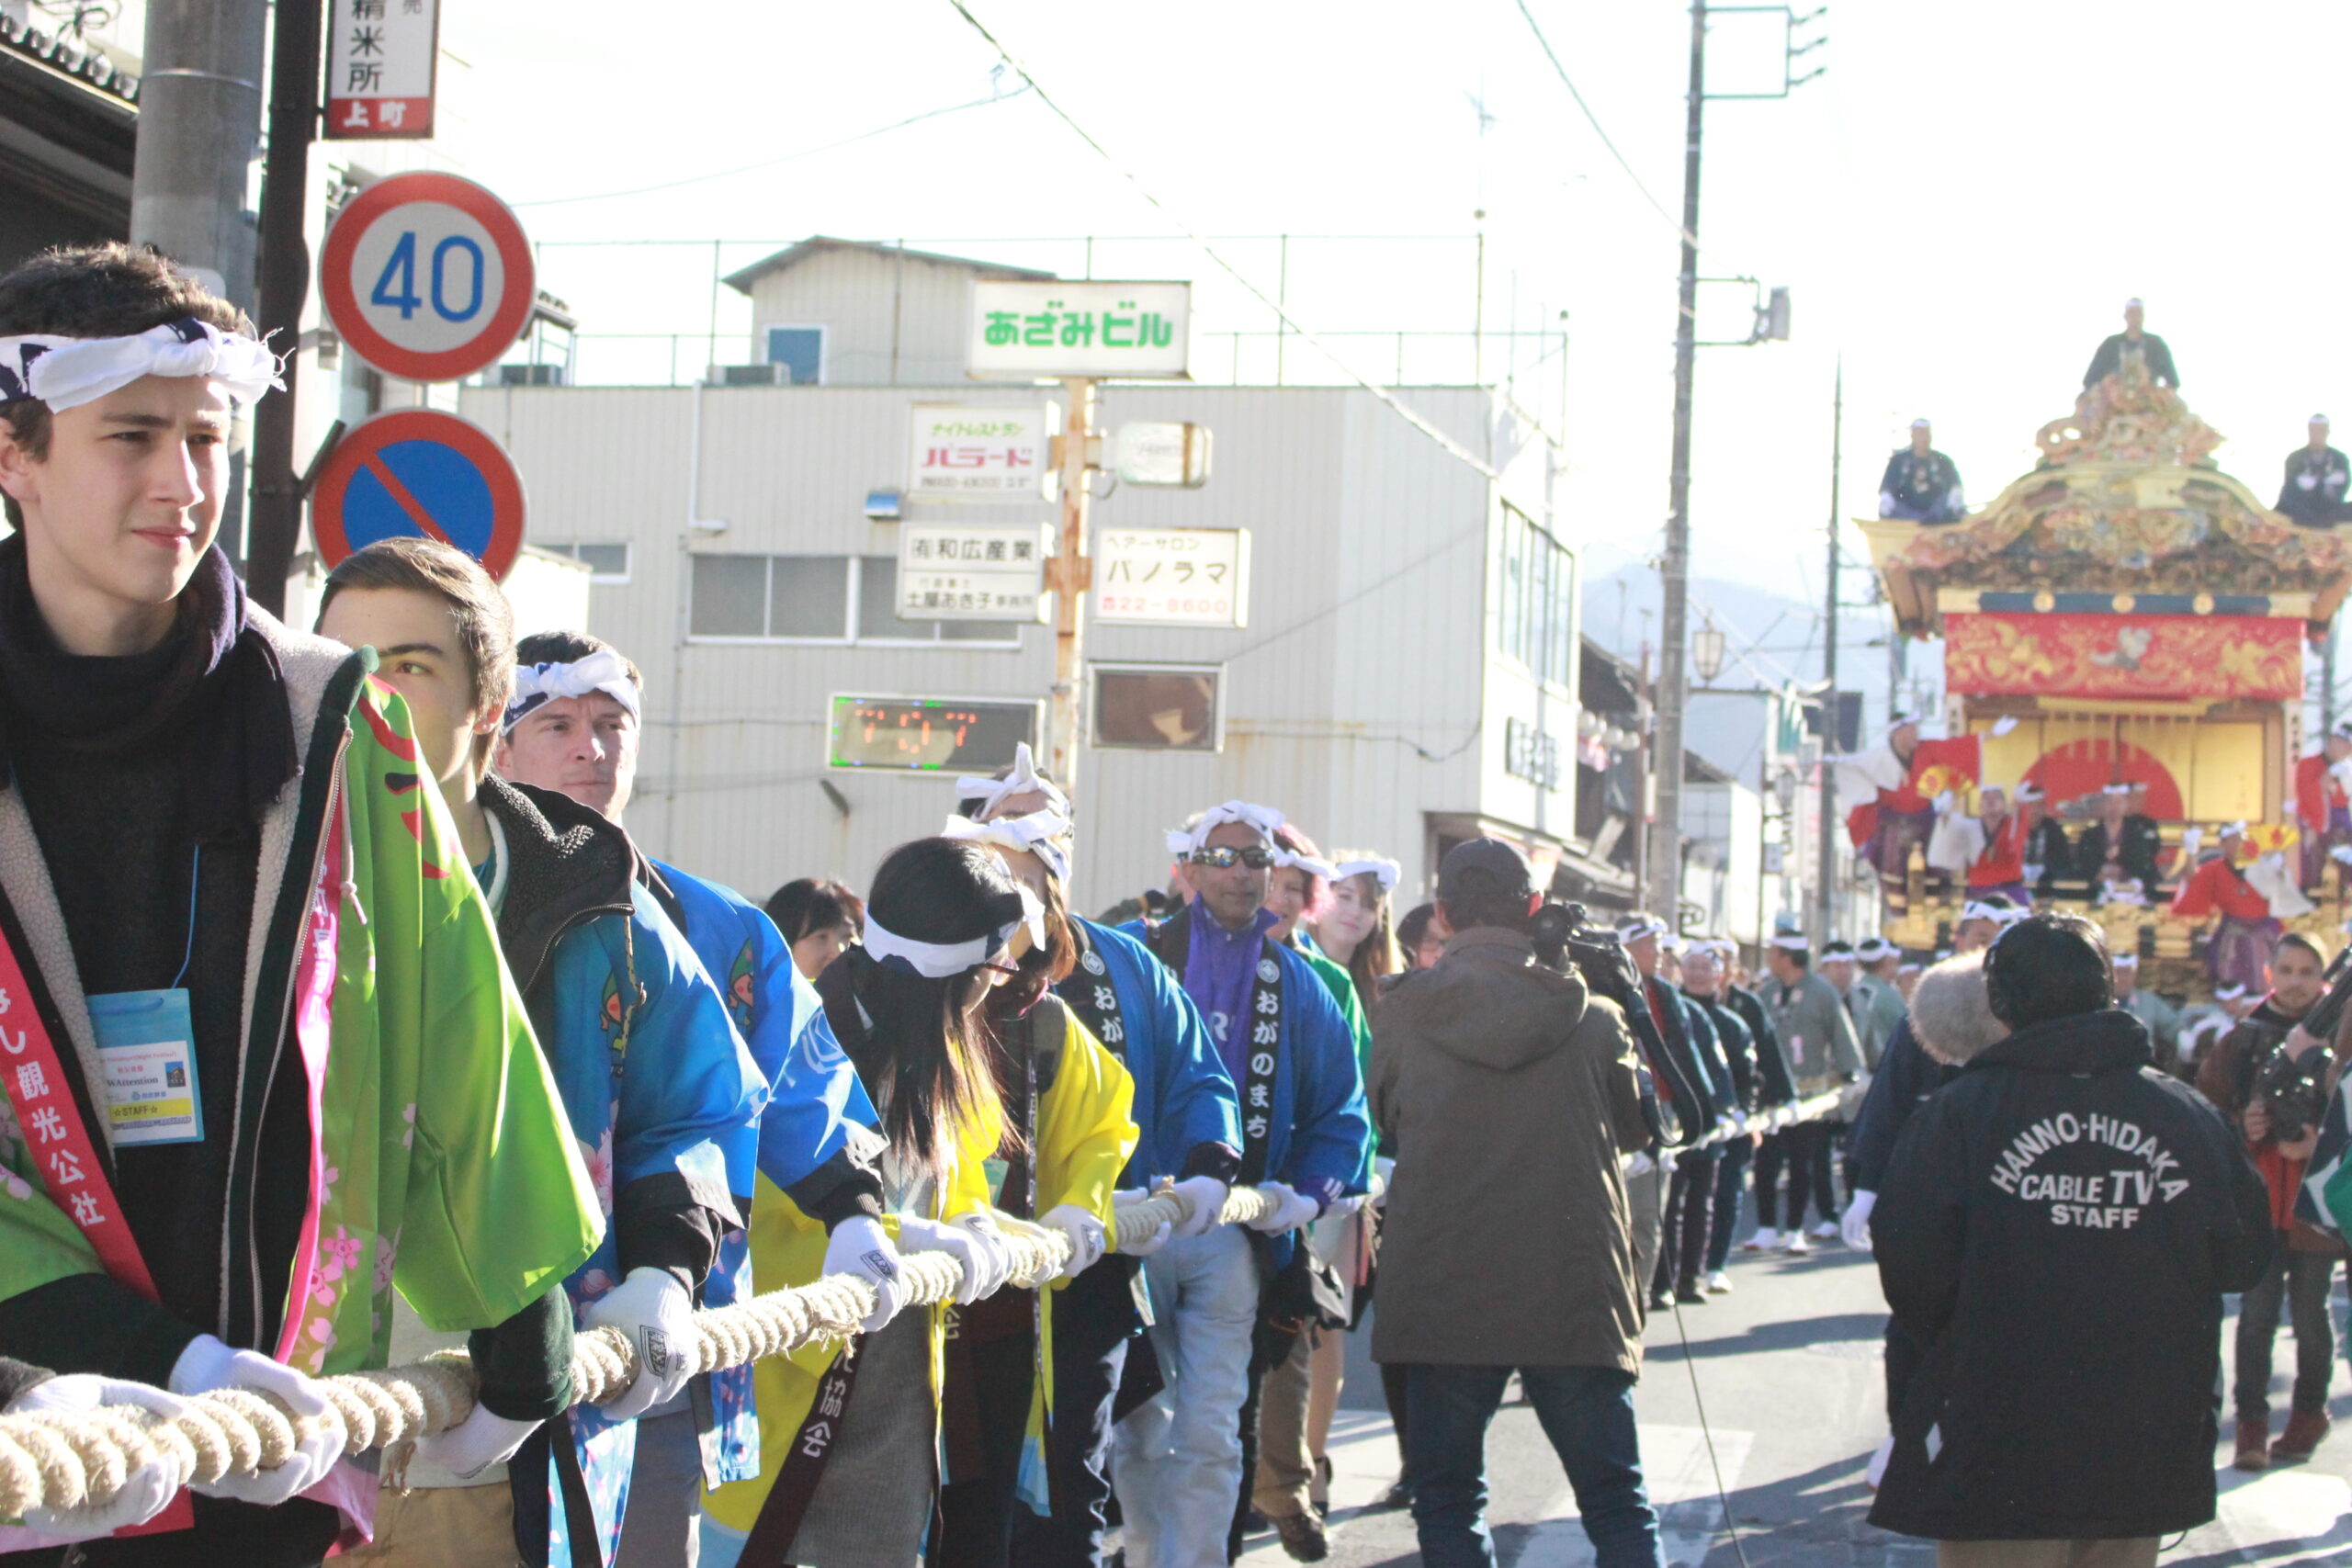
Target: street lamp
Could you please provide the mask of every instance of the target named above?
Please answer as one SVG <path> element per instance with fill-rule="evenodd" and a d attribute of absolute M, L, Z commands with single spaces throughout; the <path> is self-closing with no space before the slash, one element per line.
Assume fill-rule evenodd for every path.
<path fill-rule="evenodd" d="M 1691 657 L 1694 669 L 1702 682 L 1712 683 L 1723 669 L 1726 647 L 1724 634 L 1710 620 L 1692 636 Z"/>

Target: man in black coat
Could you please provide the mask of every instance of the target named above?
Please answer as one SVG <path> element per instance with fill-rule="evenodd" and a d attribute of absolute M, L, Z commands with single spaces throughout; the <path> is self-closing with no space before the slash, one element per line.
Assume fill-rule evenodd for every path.
<path fill-rule="evenodd" d="M 2352 460 L 2329 443 L 2330 423 L 2324 414 L 2314 414 L 2309 423 L 2307 446 L 2288 455 L 2282 488 L 2275 509 L 2299 525 L 2311 527 L 2332 527 L 2346 518 L 2347 491 L 2352 491 Z"/>
<path fill-rule="evenodd" d="M 2127 301 L 2124 311 L 2126 330 L 2102 341 L 2085 377 L 2084 389 L 2086 392 L 2108 376 L 2119 372 L 2127 355 L 2140 358 L 2151 381 L 2177 389 L 2180 383 L 2169 349 L 2164 338 L 2143 331 L 2143 303 L 2136 298 Z"/>
<path fill-rule="evenodd" d="M 2018 1560 L 2017 1542 L 2106 1568 L 2153 1568 L 2161 1538 L 2210 1522 L 2216 1515 L 2213 1461 L 2222 1297 L 2258 1280 L 2274 1245 L 2265 1187 L 2232 1130 L 2192 1089 L 2154 1071 L 2145 1026 L 2112 1005 L 2109 960 L 2098 928 L 2074 915 L 2044 913 L 2005 931 L 1984 964 L 1989 1010 L 2011 1032 L 1968 1060 L 1957 1079 L 1917 1109 L 1897 1146 L 1871 1223 L 1882 1281 L 1898 1328 L 1925 1350 L 1915 1366 L 1889 1367 L 1894 1448 L 1870 1517 L 1876 1527 L 1938 1540 L 1939 1568 Z"/>

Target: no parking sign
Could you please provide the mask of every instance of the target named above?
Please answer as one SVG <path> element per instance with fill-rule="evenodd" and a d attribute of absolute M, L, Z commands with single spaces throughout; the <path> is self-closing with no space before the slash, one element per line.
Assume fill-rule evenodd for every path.
<path fill-rule="evenodd" d="M 330 570 L 368 544 L 390 537 L 426 537 L 447 543 L 480 560 L 492 577 L 503 581 L 522 543 L 525 506 L 521 479 L 513 463 L 486 431 L 458 416 L 433 410 L 410 409 L 381 413 L 359 424 L 336 445 L 321 471 L 313 499 L 312 529 L 320 556 Z"/>
<path fill-rule="evenodd" d="M 530 243 L 511 210 L 491 192 L 469 180 L 443 173 L 421 172 L 390 176 L 367 187 L 339 212 L 325 239 L 322 268 L 322 301 L 337 333 L 368 364 L 390 376 L 421 382 L 457 380 L 494 364 L 526 327 L 537 293 Z"/>

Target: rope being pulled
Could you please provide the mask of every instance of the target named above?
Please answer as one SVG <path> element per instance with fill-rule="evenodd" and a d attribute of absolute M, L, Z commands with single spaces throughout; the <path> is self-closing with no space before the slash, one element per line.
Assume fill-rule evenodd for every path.
<path fill-rule="evenodd" d="M 0 1416 L 0 1520 L 19 1519 L 30 1509 L 99 1506 L 110 1502 L 131 1472 L 169 1449 L 193 1459 L 192 1481 L 209 1484 L 227 1475 L 277 1469 L 291 1457 L 302 1434 L 315 1426 L 264 1394 L 232 1388 L 190 1397 L 185 1414 L 168 1418 L 126 1404 L 92 1412 L 44 1412 Z M 832 1276 L 696 1314 L 692 1355 L 697 1373 L 732 1367 L 822 1340 L 848 1338 L 876 1306 L 872 1287 L 854 1276 Z M 462 1424 L 473 1407 L 473 1377 L 466 1353 L 449 1350 L 413 1364 L 316 1379 L 344 1424 L 347 1455 L 403 1443 Z M 600 1404 L 626 1391 L 636 1376 L 634 1347 L 619 1331 L 599 1327 L 577 1336 L 571 1371 L 577 1401 Z M 997 1214 L 1013 1262 L 1007 1286 L 1035 1289 L 1057 1277 L 1071 1258 L 1071 1242 L 1061 1231 Z M 910 1307 L 949 1300 L 962 1283 L 962 1266 L 944 1252 L 901 1253 L 899 1265 Z M 1164 1189 L 1116 1212 L 1116 1245 L 1132 1246 L 1188 1217 L 1189 1203 Z M 1255 1187 L 1230 1190 L 1218 1223 L 1247 1224 L 1272 1213 L 1277 1201 Z"/>

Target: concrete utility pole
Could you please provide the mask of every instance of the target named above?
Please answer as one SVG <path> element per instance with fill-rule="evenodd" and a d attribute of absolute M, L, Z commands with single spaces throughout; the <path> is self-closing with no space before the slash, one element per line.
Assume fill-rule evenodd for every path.
<path fill-rule="evenodd" d="M 1826 581 L 1825 690 L 1818 784 L 1817 874 L 1812 937 L 1816 948 L 1834 934 L 1835 832 L 1838 821 L 1835 773 L 1829 759 L 1839 752 L 1842 705 L 1838 690 L 1840 554 L 1840 499 L 1842 445 L 1842 354 L 1838 357 L 1833 400 L 1833 444 Z"/>
<path fill-rule="evenodd" d="M 151 244 L 248 310 L 254 303 L 254 236 L 245 197 L 260 130 L 266 31 L 269 9 L 266 0 L 151 0 L 146 15 L 130 231 L 132 243 Z"/>
<path fill-rule="evenodd" d="M 273 614 L 283 614 L 285 586 L 300 538 L 303 509 L 294 449 L 299 334 L 312 265 L 305 236 L 309 195 L 308 153 L 318 127 L 323 0 L 277 0 L 269 115 L 270 138 L 260 214 L 261 251 L 257 323 L 284 358 L 285 391 L 262 400 L 256 412 L 253 454 L 251 517 L 245 576 L 254 600 Z"/>
<path fill-rule="evenodd" d="M 1681 815 L 1689 560 L 1689 496 L 1698 276 L 1697 231 L 1704 101 L 1705 0 L 1692 4 L 1678 314 L 1669 509 L 1661 569 L 1662 604 L 1659 663 L 1655 703 L 1653 766 L 1656 805 L 1648 836 L 1646 902 L 1670 930 L 1679 930 L 1681 874 L 1680 818 Z"/>
<path fill-rule="evenodd" d="M 1090 477 L 1095 467 L 1097 379 L 1084 377 L 1065 378 L 1063 384 L 1068 400 L 1059 461 L 1060 531 L 1057 552 L 1046 567 L 1046 581 L 1056 596 L 1056 670 L 1048 721 L 1048 773 L 1063 788 L 1075 794 L 1082 742 L 1083 632 L 1087 595 L 1091 592 L 1091 571 L 1087 540 L 1091 501 Z"/>

